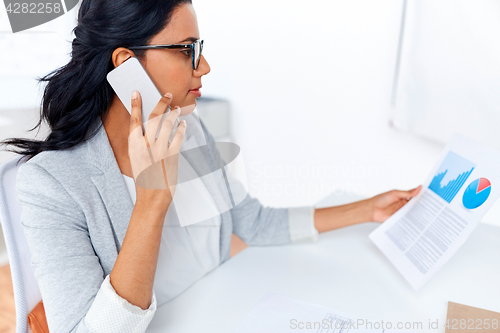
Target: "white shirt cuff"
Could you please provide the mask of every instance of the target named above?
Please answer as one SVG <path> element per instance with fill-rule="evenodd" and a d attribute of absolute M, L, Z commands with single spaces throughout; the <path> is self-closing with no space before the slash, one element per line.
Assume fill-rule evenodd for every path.
<path fill-rule="evenodd" d="M 145 332 L 156 311 L 157 303 L 154 291 L 153 292 L 151 304 L 149 308 L 144 310 L 138 306 L 132 304 L 117 294 L 110 282 L 110 278 L 108 274 L 102 284 L 84 320 L 88 328 L 93 332 L 117 332 L 121 333 L 128 332 L 141 333 Z"/>
<path fill-rule="evenodd" d="M 291 242 L 313 241 L 317 241 L 318 237 L 318 232 L 314 224 L 314 213 L 315 209 L 314 206 L 303 206 L 299 207 L 292 207 L 288 208 L 289 222 L 289 227 Z"/>

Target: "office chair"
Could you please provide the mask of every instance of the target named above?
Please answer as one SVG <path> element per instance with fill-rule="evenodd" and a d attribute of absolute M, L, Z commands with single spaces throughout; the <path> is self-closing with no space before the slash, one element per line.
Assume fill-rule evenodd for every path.
<path fill-rule="evenodd" d="M 31 254 L 20 221 L 22 207 L 17 198 L 16 183 L 16 177 L 18 168 L 23 162 L 16 166 L 17 162 L 23 155 L 17 155 L 0 166 L 0 220 L 5 240 L 12 277 L 15 304 L 16 318 L 16 333 L 31 333 L 28 323 L 27 316 L 42 299 L 31 262 Z"/>

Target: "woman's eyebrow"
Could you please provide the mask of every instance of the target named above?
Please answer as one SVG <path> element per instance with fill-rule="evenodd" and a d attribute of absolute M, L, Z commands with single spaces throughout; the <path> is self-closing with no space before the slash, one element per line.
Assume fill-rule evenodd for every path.
<path fill-rule="evenodd" d="M 186 42 L 187 41 L 194 42 L 200 38 L 193 37 L 189 37 L 179 42 L 180 43 Z"/>

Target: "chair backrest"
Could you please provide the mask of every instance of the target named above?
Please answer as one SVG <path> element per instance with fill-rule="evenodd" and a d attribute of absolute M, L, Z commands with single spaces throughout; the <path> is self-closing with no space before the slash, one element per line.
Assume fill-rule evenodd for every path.
<path fill-rule="evenodd" d="M 34 270 L 31 264 L 31 254 L 20 221 L 22 207 L 18 200 L 16 188 L 16 179 L 17 171 L 24 161 L 22 161 L 16 166 L 17 161 L 23 156 L 17 155 L 0 166 L 0 220 L 5 240 L 10 266 L 13 284 L 16 313 L 16 333 L 22 333 L 31 332 L 27 323 L 27 316 L 38 303 L 42 299 L 37 281 L 34 274 Z"/>

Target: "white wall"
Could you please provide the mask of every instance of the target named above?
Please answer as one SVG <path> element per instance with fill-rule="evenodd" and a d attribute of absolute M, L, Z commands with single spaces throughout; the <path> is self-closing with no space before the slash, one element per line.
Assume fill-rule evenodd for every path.
<path fill-rule="evenodd" d="M 500 133 L 497 128 L 500 121 L 499 107 L 500 103 L 500 39 L 500 2 L 496 0 L 419 0 L 408 2 L 404 38 L 393 121 L 397 127 L 427 138 L 444 143 L 448 142 L 454 131 L 497 150 L 500 150 Z"/>

